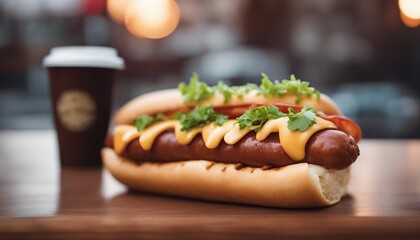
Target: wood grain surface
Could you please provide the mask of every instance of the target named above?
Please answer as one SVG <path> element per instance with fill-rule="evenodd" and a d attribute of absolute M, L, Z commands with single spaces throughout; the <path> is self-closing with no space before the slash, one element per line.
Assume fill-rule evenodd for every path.
<path fill-rule="evenodd" d="M 171 238 L 218 239 L 222 238 L 237 239 L 276 237 L 328 238 L 337 237 L 351 239 L 358 237 L 389 239 L 420 239 L 420 140 L 361 140 L 361 156 L 353 166 L 349 194 L 338 204 L 329 208 L 307 209 L 280 209 L 210 202 L 140 193 L 131 193 L 111 177 L 107 171 L 99 168 L 60 168 L 54 131 L 2 131 L 0 135 L 0 239 L 54 239 L 61 238 L 112 239 L 133 238 L 154 239 Z"/>

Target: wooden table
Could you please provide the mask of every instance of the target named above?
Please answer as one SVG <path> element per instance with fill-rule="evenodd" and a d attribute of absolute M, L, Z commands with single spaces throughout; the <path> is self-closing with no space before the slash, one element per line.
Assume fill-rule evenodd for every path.
<path fill-rule="evenodd" d="M 209 202 L 146 194 L 136 194 L 130 193 L 112 178 L 106 170 L 98 169 L 59 168 L 54 131 L 2 131 L 0 135 L 0 237 L 5 239 L 22 238 L 55 239 L 59 237 L 72 239 L 80 237 L 104 239 L 115 238 L 119 239 L 135 236 L 148 239 L 153 238 L 188 238 L 211 239 L 223 237 L 233 239 L 256 238 L 286 236 L 320 238 L 353 238 L 357 237 L 406 238 L 420 239 L 420 140 L 363 140 L 360 145 L 362 154 L 353 167 L 350 189 L 350 195 L 337 205 L 326 208 L 301 210 L 279 209 Z"/>

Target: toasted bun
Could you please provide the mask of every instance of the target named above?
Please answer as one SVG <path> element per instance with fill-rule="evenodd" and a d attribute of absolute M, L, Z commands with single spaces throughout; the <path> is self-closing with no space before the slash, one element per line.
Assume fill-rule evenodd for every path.
<path fill-rule="evenodd" d="M 153 115 L 159 113 L 179 110 L 186 106 L 183 102 L 182 94 L 176 89 L 169 89 L 167 90 L 155 91 L 135 98 L 124 105 L 117 113 L 114 120 L 115 124 L 132 124 L 137 117 L 141 115 Z M 240 99 L 234 95 L 227 105 L 254 103 L 273 103 L 275 102 L 294 105 L 295 104 L 296 96 L 287 94 L 280 98 L 267 98 L 254 91 L 252 91 Z M 341 115 L 341 111 L 338 107 L 328 96 L 321 94 L 320 100 L 311 98 L 303 97 L 300 105 L 309 105 L 329 115 Z M 220 95 L 216 95 L 210 99 L 202 102 L 199 104 L 209 104 L 213 106 L 220 106 L 224 105 L 224 98 Z"/>
<path fill-rule="evenodd" d="M 233 164 L 215 163 L 203 160 L 166 163 L 148 163 L 136 164 L 119 156 L 111 149 L 105 147 L 102 151 L 102 156 L 105 166 L 115 178 L 132 189 L 143 191 L 216 201 L 240 203 L 273 207 L 294 208 L 327 206 L 337 203 L 346 193 L 346 188 L 349 177 L 349 169 L 339 171 L 335 170 L 329 170 L 320 166 L 303 163 L 268 170 L 246 167 L 240 170 L 236 170 Z"/>

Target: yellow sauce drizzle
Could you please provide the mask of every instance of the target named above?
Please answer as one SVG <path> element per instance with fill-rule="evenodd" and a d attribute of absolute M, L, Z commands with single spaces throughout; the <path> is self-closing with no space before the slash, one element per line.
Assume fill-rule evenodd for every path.
<path fill-rule="evenodd" d="M 232 145 L 236 143 L 252 130 L 248 127 L 245 127 L 245 128 L 241 130 L 239 127 L 239 124 L 235 124 L 229 132 L 228 131 L 224 137 L 225 142 L 228 144 Z"/>
<path fill-rule="evenodd" d="M 170 129 L 174 129 L 178 122 L 179 121 L 171 120 L 167 120 L 169 121 L 164 121 L 156 123 L 146 128 L 141 135 L 139 139 L 140 146 L 145 150 L 151 150 L 154 141 L 156 137 L 165 131 Z"/>
<path fill-rule="evenodd" d="M 114 144 L 114 149 L 117 154 L 119 154 L 123 152 L 126 147 L 128 143 L 137 138 L 140 137 L 141 133 L 137 131 L 137 128 L 131 125 L 119 125 L 115 127 L 114 132 L 114 140 L 113 138 Z"/>
<path fill-rule="evenodd" d="M 141 132 L 137 132 L 137 130 L 134 126 L 124 125 L 117 126 L 115 130 L 114 141 L 114 146 L 116 153 L 122 153 L 129 142 L 138 137 L 140 145 L 144 150 L 151 150 L 154 140 L 162 133 L 170 129 L 175 129 L 175 137 L 178 142 L 183 145 L 189 144 L 197 134 L 201 133 L 206 147 L 210 149 L 216 148 L 220 143 L 222 139 L 228 144 L 232 145 L 238 142 L 248 133 L 253 130 L 247 127 L 241 130 L 234 120 L 230 120 L 219 126 L 215 123 L 208 124 L 204 127 L 185 132 L 181 131 L 181 126 L 178 120 L 169 120 L 156 123 Z M 292 131 L 287 128 L 287 124 L 288 118 L 283 118 L 268 120 L 264 125 L 261 130 L 257 132 L 256 137 L 257 141 L 264 141 L 272 132 L 279 132 L 279 139 L 285 152 L 293 159 L 297 161 L 304 159 L 305 155 L 305 146 L 310 137 L 318 131 L 329 128 L 337 128 L 332 122 L 317 117 L 316 123 L 311 126 L 304 132 L 296 131 Z"/>
<path fill-rule="evenodd" d="M 256 137 L 257 141 L 262 141 L 269 136 L 272 132 L 279 132 L 279 139 L 282 146 L 285 151 L 293 160 L 298 161 L 303 160 L 305 156 L 305 147 L 307 142 L 313 134 L 321 130 L 329 128 L 336 128 L 336 126 L 331 122 L 318 117 L 316 119 L 316 123 L 310 126 L 307 130 L 303 132 L 297 131 L 292 131 L 288 129 L 288 118 L 284 117 L 285 118 L 274 119 L 267 121 L 264 125 L 261 130 L 257 132 Z"/>
<path fill-rule="evenodd" d="M 177 124 L 175 126 L 175 137 L 178 143 L 182 145 L 186 145 L 190 143 L 194 138 L 194 137 L 202 131 L 202 128 L 199 128 L 188 131 L 181 131 L 182 126 L 181 125 L 178 121 Z"/>
<path fill-rule="evenodd" d="M 214 122 L 204 127 L 202 132 L 202 136 L 205 144 L 207 148 L 211 149 L 216 148 L 224 137 L 232 128 L 236 121 L 237 120 L 230 120 L 219 126 Z"/>

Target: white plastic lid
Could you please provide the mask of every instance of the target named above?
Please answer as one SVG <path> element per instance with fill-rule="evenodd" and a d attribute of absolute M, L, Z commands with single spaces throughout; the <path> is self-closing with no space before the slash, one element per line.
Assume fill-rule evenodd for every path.
<path fill-rule="evenodd" d="M 100 68 L 123 69 L 124 67 L 124 60 L 117 55 L 117 51 L 113 48 L 106 47 L 88 46 L 68 46 L 64 47 L 56 47 L 51 49 L 50 54 L 46 56 L 43 60 L 43 66 L 48 67 L 96 67 Z"/>

